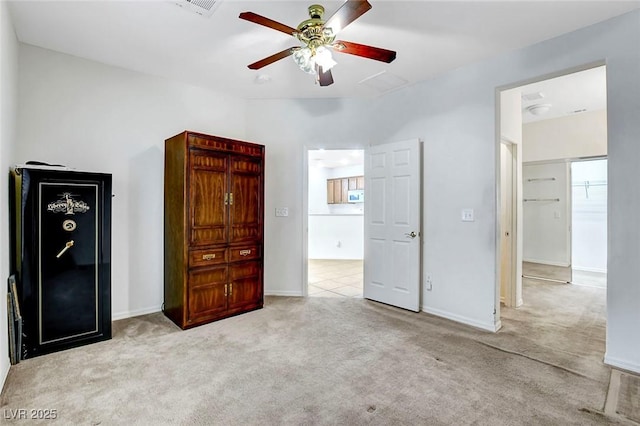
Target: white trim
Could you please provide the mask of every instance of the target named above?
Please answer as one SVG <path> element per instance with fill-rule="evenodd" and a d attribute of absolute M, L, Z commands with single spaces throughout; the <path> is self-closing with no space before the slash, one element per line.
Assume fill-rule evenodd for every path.
<path fill-rule="evenodd" d="M 625 370 L 638 374 L 640 374 L 640 364 L 626 361 L 618 358 L 609 357 L 606 353 L 604 359 L 604 363 L 613 367 L 619 368 Z"/>
<path fill-rule="evenodd" d="M 525 262 L 541 264 L 553 266 L 566 267 L 568 267 L 572 266 L 568 263 L 564 262 L 556 262 L 544 260 L 532 259 L 523 259 L 523 262 Z"/>
<path fill-rule="evenodd" d="M 274 291 L 265 291 L 265 296 L 277 296 L 298 297 L 304 297 L 304 295 L 302 291 L 287 290 L 282 291 L 278 290 Z"/>
<path fill-rule="evenodd" d="M 420 309 L 424 312 L 460 323 L 484 330 L 492 332 L 497 332 L 501 327 L 501 321 L 498 320 L 495 324 L 493 323 L 484 323 L 471 319 L 467 317 L 451 313 L 437 309 L 424 306 Z"/>
<path fill-rule="evenodd" d="M 6 361 L 2 363 L 2 367 L 6 365 L 6 369 L 0 373 L 0 392 L 4 389 L 4 385 L 6 382 L 11 365 L 9 357 L 5 357 L 7 358 L 3 360 Z"/>
<path fill-rule="evenodd" d="M 307 297 L 309 284 L 308 279 L 308 265 L 309 261 L 308 256 L 308 250 L 309 242 L 308 233 L 309 211 L 308 205 L 309 191 L 309 166 L 308 162 L 309 154 L 309 147 L 305 145 L 303 148 L 303 154 L 302 187 L 303 191 L 301 199 L 302 225 L 302 240 L 301 244 L 302 262 L 300 295 L 303 297 Z"/>
<path fill-rule="evenodd" d="M 582 267 L 577 266 L 573 265 L 572 268 L 573 270 L 587 272 L 601 273 L 605 274 L 607 273 L 607 269 L 596 268 Z"/>
<path fill-rule="evenodd" d="M 162 311 L 162 305 L 156 305 L 158 306 L 144 308 L 131 311 L 126 311 L 112 314 L 112 321 L 129 318 L 137 316 L 160 312 Z"/>

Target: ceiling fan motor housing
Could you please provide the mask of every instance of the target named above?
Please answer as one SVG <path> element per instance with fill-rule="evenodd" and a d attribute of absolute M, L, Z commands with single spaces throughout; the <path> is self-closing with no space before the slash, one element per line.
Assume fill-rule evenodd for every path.
<path fill-rule="evenodd" d="M 310 19 L 304 21 L 299 24 L 297 28 L 296 37 L 313 51 L 320 46 L 329 45 L 334 41 L 335 36 L 330 28 L 324 28 L 325 21 L 322 18 L 325 10 L 323 6 L 315 4 L 308 7 Z"/>

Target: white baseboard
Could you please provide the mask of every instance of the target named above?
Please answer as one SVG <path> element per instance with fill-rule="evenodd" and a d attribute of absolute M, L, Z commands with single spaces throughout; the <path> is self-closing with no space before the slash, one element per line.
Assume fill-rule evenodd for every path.
<path fill-rule="evenodd" d="M 605 353 L 604 359 L 604 363 L 613 367 L 620 368 L 618 369 L 626 370 L 640 375 L 640 364 L 630 362 L 609 356 Z"/>
<path fill-rule="evenodd" d="M 424 306 L 422 306 L 421 310 L 427 313 L 435 315 L 444 318 L 471 326 L 477 328 L 492 332 L 496 332 L 501 326 L 501 322 L 493 323 L 485 323 L 477 321 L 473 319 L 462 316 L 437 309 Z"/>
<path fill-rule="evenodd" d="M 557 262 L 545 260 L 535 259 L 523 259 L 523 262 L 534 263 L 548 265 L 552 266 L 567 267 L 571 266 L 570 263 L 566 262 Z"/>
<path fill-rule="evenodd" d="M 298 297 L 302 297 L 303 295 L 301 291 L 296 291 L 290 290 L 286 291 L 276 290 L 272 290 L 270 291 L 265 291 L 264 295 L 267 296 L 281 296 Z"/>
<path fill-rule="evenodd" d="M 9 371 L 9 370 L 11 366 L 10 359 L 7 355 L 7 358 L 2 360 L 4 361 L 1 366 L 3 371 L 0 372 L 0 392 L 4 389 L 4 385 L 6 381 Z"/>
<path fill-rule="evenodd" d="M 598 273 L 602 273 L 606 274 L 607 273 L 607 269 L 593 268 L 577 266 L 572 266 L 572 269 L 577 271 L 592 272 Z"/>
<path fill-rule="evenodd" d="M 143 315 L 157 312 L 161 311 L 162 305 L 159 306 L 151 307 L 134 310 L 130 311 L 126 311 L 112 314 L 112 321 Z"/>

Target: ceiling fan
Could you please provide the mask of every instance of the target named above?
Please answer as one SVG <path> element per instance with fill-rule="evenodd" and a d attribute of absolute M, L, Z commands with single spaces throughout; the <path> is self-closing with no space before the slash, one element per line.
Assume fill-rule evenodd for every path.
<path fill-rule="evenodd" d="M 317 4 L 308 7 L 310 18 L 300 23 L 296 29 L 252 12 L 240 13 L 239 18 L 280 31 L 295 37 L 300 41 L 303 45 L 289 48 L 249 65 L 248 68 L 255 70 L 259 69 L 286 57 L 293 55 L 294 60 L 303 71 L 316 75 L 316 81 L 322 86 L 328 86 L 334 83 L 330 69 L 336 64 L 331 55 L 331 50 L 389 63 L 396 59 L 396 52 L 389 50 L 341 40 L 335 40 L 336 35 L 348 25 L 368 11 L 372 6 L 367 0 L 347 0 L 327 21 L 323 20 L 324 7 Z"/>

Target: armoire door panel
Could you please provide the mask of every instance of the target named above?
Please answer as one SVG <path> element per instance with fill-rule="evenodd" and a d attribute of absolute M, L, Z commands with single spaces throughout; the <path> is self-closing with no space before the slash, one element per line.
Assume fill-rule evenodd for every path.
<path fill-rule="evenodd" d="M 253 304 L 260 304 L 262 300 L 262 263 L 258 261 L 253 262 L 244 262 L 230 265 L 230 279 L 229 302 L 229 310 L 234 309 Z"/>
<path fill-rule="evenodd" d="M 227 219 L 227 174 L 225 169 L 227 162 L 227 157 L 202 152 L 194 149 L 190 154 L 190 162 L 199 166 L 191 169 L 189 177 L 190 199 L 190 218 L 191 232 L 190 241 L 192 245 L 210 245 L 224 243 L 228 240 Z"/>
<path fill-rule="evenodd" d="M 213 268 L 199 269 L 192 270 L 189 274 L 189 289 L 188 293 L 189 319 L 191 321 L 216 314 L 227 309 L 227 265 L 222 265 Z"/>
<path fill-rule="evenodd" d="M 262 184 L 260 175 L 252 174 L 236 173 L 232 175 L 231 192 L 233 195 L 233 201 L 230 205 L 230 243 L 249 241 L 260 241 L 262 238 L 262 222 L 261 218 L 262 190 Z"/>

